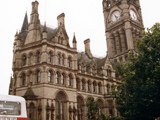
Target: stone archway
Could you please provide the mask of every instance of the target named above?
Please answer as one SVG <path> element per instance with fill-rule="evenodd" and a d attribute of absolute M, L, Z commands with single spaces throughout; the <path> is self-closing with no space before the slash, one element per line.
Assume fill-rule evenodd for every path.
<path fill-rule="evenodd" d="M 55 104 L 56 110 L 55 108 L 56 112 L 56 120 L 67 120 L 67 115 L 68 117 L 67 112 L 68 114 L 67 103 L 67 98 L 66 94 L 62 91 L 59 91 L 56 96 L 55 102 L 56 100 L 56 106 Z"/>
<path fill-rule="evenodd" d="M 82 96 L 77 96 L 77 120 L 85 120 L 85 107 L 84 100 Z"/>

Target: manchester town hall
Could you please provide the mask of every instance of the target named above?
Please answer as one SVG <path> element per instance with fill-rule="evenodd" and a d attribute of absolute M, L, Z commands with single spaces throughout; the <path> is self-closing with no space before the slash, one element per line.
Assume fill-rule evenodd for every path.
<path fill-rule="evenodd" d="M 116 108 L 115 100 L 112 94 L 113 92 L 121 82 L 120 78 L 116 73 L 114 67 L 114 62 L 126 62 L 128 58 L 128 52 L 131 51 L 137 52 L 137 42 L 141 37 L 144 30 L 141 9 L 139 0 L 102 0 L 102 10 L 104 17 L 105 33 L 106 37 L 107 53 L 105 57 L 99 58 L 92 55 L 90 48 L 90 39 L 86 39 L 84 42 L 85 51 L 81 52 L 77 51 L 77 43 L 76 36 L 73 34 L 72 44 L 68 44 L 70 40 L 65 27 L 65 14 L 63 13 L 57 16 L 57 27 L 55 28 L 48 27 L 45 23 L 41 24 L 38 11 L 39 2 L 35 0 L 31 5 L 30 21 L 28 21 L 28 17 L 26 13 L 24 19 L 20 32 L 15 33 L 15 36 L 13 46 L 13 61 L 12 65 L 13 75 L 11 79 L 9 90 L 9 94 L 14 95 L 23 96 L 26 100 L 28 117 L 32 120 L 86 120 L 87 107 L 86 106 L 88 99 L 93 98 L 97 102 L 101 111 L 108 116 L 118 116 L 119 114 Z"/>

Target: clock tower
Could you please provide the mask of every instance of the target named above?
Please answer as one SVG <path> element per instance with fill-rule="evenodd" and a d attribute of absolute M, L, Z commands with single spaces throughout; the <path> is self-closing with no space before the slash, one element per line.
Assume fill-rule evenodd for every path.
<path fill-rule="evenodd" d="M 128 57 L 128 52 L 131 51 L 137 52 L 137 43 L 140 38 L 141 38 L 143 30 L 144 30 L 142 17 L 140 4 L 139 1 L 140 0 L 103 0 L 102 5 L 103 3 L 103 10 L 105 26 L 106 44 L 107 42 L 108 55 L 112 62 L 113 61 L 118 61 L 123 62 L 127 61 Z"/>

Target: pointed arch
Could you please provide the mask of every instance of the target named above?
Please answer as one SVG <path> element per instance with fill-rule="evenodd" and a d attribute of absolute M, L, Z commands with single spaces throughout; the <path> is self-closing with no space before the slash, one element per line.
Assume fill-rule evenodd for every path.
<path fill-rule="evenodd" d="M 27 81 L 26 80 L 26 73 L 24 72 L 22 72 L 21 77 L 21 85 L 24 86 L 25 86 Z"/>
<path fill-rule="evenodd" d="M 84 99 L 81 95 L 78 95 L 77 98 L 77 119 L 80 120 L 84 120 L 85 116 L 85 107 L 84 104 L 85 106 Z"/>
<path fill-rule="evenodd" d="M 37 50 L 36 53 L 36 63 L 40 63 L 41 61 L 41 54 L 39 50 Z"/>
<path fill-rule="evenodd" d="M 35 113 L 36 115 L 35 110 L 35 105 L 32 101 L 29 105 L 29 116 L 28 114 L 29 119 L 34 120 L 35 118 Z"/>
<path fill-rule="evenodd" d="M 68 76 L 69 80 L 68 86 L 73 87 L 73 80 L 74 78 L 72 73 L 71 72 Z"/>
<path fill-rule="evenodd" d="M 67 101 L 68 100 L 68 96 L 67 95 L 64 91 L 60 90 L 61 91 L 58 91 L 55 98 L 56 104 L 56 110 L 55 108 L 56 112 L 56 120 L 63 120 L 65 117 L 68 111 L 67 106 L 66 100 Z"/>
<path fill-rule="evenodd" d="M 54 52 L 50 51 L 48 53 L 48 63 L 52 63 L 53 61 L 53 53 Z"/>
<path fill-rule="evenodd" d="M 25 54 L 23 54 L 21 58 L 22 64 L 22 66 L 25 66 L 27 63 L 27 55 Z"/>

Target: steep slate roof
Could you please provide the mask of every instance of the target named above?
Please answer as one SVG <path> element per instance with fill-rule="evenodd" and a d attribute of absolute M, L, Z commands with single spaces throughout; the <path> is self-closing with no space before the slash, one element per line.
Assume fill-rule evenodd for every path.
<path fill-rule="evenodd" d="M 54 28 L 54 29 L 50 27 L 46 27 L 46 31 L 48 35 L 48 40 L 49 40 L 56 35 L 57 31 L 58 33 L 58 28 Z M 41 33 L 43 31 L 45 26 L 43 25 L 41 25 Z"/>
<path fill-rule="evenodd" d="M 93 57 L 93 59 L 90 59 L 84 52 L 80 52 L 78 53 L 78 61 L 80 61 L 83 60 L 86 63 L 86 65 L 89 65 L 94 60 L 96 62 L 96 65 L 97 65 L 97 69 L 100 69 L 102 66 L 104 66 L 106 62 L 108 63 L 109 61 L 107 60 L 107 56 L 104 57 L 102 58 Z M 108 62 L 107 61 L 108 61 Z"/>

